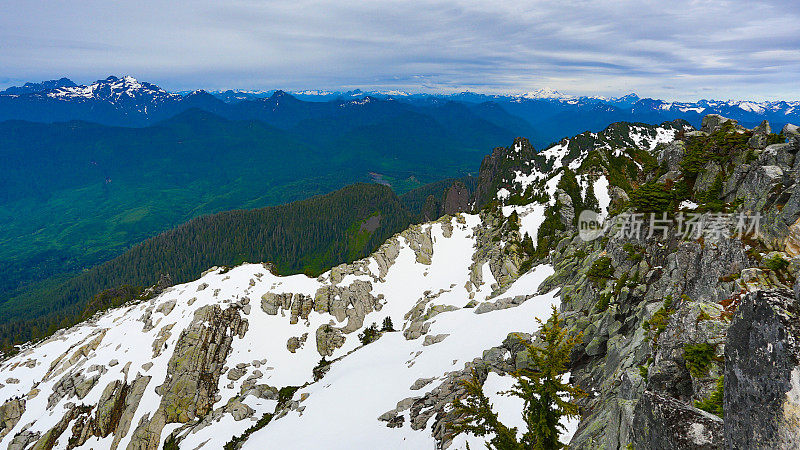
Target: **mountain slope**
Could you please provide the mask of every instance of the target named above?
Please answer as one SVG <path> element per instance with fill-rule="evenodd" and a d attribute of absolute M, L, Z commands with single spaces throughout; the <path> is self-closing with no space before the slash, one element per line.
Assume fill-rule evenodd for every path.
<path fill-rule="evenodd" d="M 545 319 L 551 305 L 558 305 L 570 336 L 582 336 L 564 376 L 590 394 L 580 401 L 580 423 L 564 423 L 571 448 L 791 448 L 798 445 L 796 375 L 800 369 L 800 330 L 794 320 L 800 301 L 792 291 L 800 274 L 800 197 L 795 156 L 800 150 L 800 129 L 791 125 L 774 135 L 766 122 L 752 131 L 720 116 L 706 116 L 699 131 L 681 121 L 654 125 L 615 123 L 599 133 L 580 134 L 536 153 L 524 138 L 486 157 L 472 198 L 496 190 L 476 214 L 459 213 L 409 228 L 389 239 L 370 257 L 336 267 L 314 279 L 301 274 L 280 278 L 258 263 L 211 270 L 199 279 L 106 312 L 41 342 L 30 344 L 2 363 L 0 444 L 62 448 L 159 448 L 168 444 L 188 448 L 310 448 L 397 447 L 476 448 L 484 437 L 452 434 L 453 400 L 465 393 L 460 382 L 474 375 L 506 424 L 517 425 L 521 406 L 495 393 L 510 386 L 508 374 L 519 369 L 537 370 L 521 342 L 537 339 L 535 318 Z M 697 234 L 681 229 L 677 220 L 697 211 L 706 222 L 728 213 L 763 214 L 763 229 L 735 235 L 736 221 Z M 653 213 L 672 224 L 642 223 L 638 233 L 610 226 L 588 237 L 579 215 L 585 207 L 616 221 Z M 377 331 L 371 343 L 367 324 L 390 317 L 400 331 Z"/>
<path fill-rule="evenodd" d="M 517 324 L 533 327 L 533 316 L 545 314 L 556 301 L 552 295 L 532 296 L 537 284 L 549 273 L 545 266 L 516 282 L 498 270 L 496 255 L 485 257 L 475 250 L 490 236 L 482 236 L 480 216 L 469 215 L 411 228 L 388 241 L 372 258 L 336 268 L 315 280 L 302 275 L 275 277 L 264 266 L 247 264 L 233 269 L 213 271 L 197 281 L 168 289 L 155 299 L 119 308 L 24 351 L 2 366 L 3 374 L 21 380 L 0 388 L 0 395 L 11 397 L 37 392 L 23 400 L 14 400 L 22 413 L 5 431 L 2 443 L 59 442 L 59 448 L 69 441 L 77 448 L 99 447 L 159 448 L 170 433 L 186 441 L 182 445 L 203 444 L 215 449 L 255 423 L 246 416 L 260 417 L 280 405 L 297 410 L 303 404 L 280 402 L 279 388 L 313 382 L 312 371 L 321 354 L 335 359 L 360 348 L 356 335 L 369 322 L 392 316 L 406 331 L 387 334 L 370 347 L 362 348 L 346 358 L 368 357 L 383 348 L 411 360 L 380 369 L 392 375 L 385 383 L 404 378 L 407 387 L 418 378 L 460 369 L 482 348 L 498 343 L 506 336 L 505 325 L 477 336 L 472 330 L 479 323 L 515 316 Z M 360 413 L 375 416 L 392 409 L 402 397 L 416 394 L 411 388 L 399 388 L 395 398 L 362 397 L 371 404 Z M 395 344 L 437 330 L 454 333 L 449 343 L 443 334 L 432 347 L 417 340 L 409 347 Z M 376 419 L 363 440 L 390 435 L 398 444 L 406 433 L 393 433 Z M 533 296 L 526 306 L 529 317 L 500 311 L 482 313 Z M 469 298 L 480 304 L 497 288 L 510 290 L 476 309 L 461 309 Z M 339 378 L 336 367 L 310 390 Z M 69 438 L 73 423 L 88 430 L 80 437 Z M 274 422 L 285 427 L 296 421 L 294 412 Z M 421 433 L 410 432 L 417 442 L 434 440 Z M 110 409 L 118 420 L 107 422 L 102 412 Z M 285 445 L 303 447 L 296 436 Z M 358 415 L 351 415 L 347 423 L 358 425 Z M 205 416 L 210 428 L 193 420 Z M 70 410 L 75 401 L 89 406 Z M 169 374 L 161 389 L 160 374 Z M 258 445 L 258 433 L 248 445 Z M 83 356 L 70 358 L 78 348 Z M 172 401 L 187 407 L 173 408 Z M 502 279 L 498 286 L 493 271 Z M 473 340 L 468 346 L 461 337 Z M 82 386 L 75 391 L 65 386 Z"/>
<path fill-rule="evenodd" d="M 450 176 L 460 176 L 478 166 L 480 143 L 458 138 L 430 117 L 408 112 L 408 119 L 380 122 L 380 126 L 345 129 L 346 138 L 325 137 L 312 140 L 300 132 L 283 131 L 260 121 L 229 120 L 203 110 L 193 108 L 165 121 L 143 128 L 110 127 L 82 122 L 46 124 L 13 121 L 0 123 L 0 155 L 6 162 L 6 171 L 0 181 L 0 258 L 0 293 L 6 298 L 33 292 L 37 285 L 61 274 L 78 272 L 118 256 L 133 245 L 197 216 L 238 208 L 252 208 L 279 204 L 333 191 L 351 183 L 369 181 L 371 172 L 378 172 L 400 193 L 425 183 Z M 393 138 L 397 129 L 417 129 Z M 414 146 L 420 150 L 404 152 L 405 146 Z M 421 155 L 436 154 L 424 163 Z M 427 146 L 437 142 L 435 150 Z"/>
<path fill-rule="evenodd" d="M 251 210 L 238 210 L 200 217 L 136 245 L 118 257 L 47 288 L 7 299 L 0 309 L 6 323 L 0 325 L 0 341 L 6 349 L 12 344 L 38 338 L 68 323 L 75 323 L 87 313 L 93 313 L 89 300 L 102 291 L 126 285 L 140 287 L 154 285 L 164 274 L 174 283 L 188 282 L 210 266 L 234 266 L 246 261 L 268 261 L 277 274 L 300 273 L 317 274 L 330 267 L 366 256 L 393 234 L 410 225 L 410 215 L 390 188 L 374 184 L 361 184 L 347 187 L 330 194 L 285 205 Z"/>

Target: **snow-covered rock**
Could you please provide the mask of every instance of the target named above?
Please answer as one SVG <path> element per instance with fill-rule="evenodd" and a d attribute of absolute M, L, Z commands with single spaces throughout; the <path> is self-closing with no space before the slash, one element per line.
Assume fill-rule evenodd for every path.
<path fill-rule="evenodd" d="M 51 442 L 55 448 L 160 448 L 170 435 L 178 438 L 182 448 L 218 448 L 256 423 L 265 414 L 279 413 L 267 426 L 251 435 L 244 448 L 310 448 L 323 444 L 328 448 L 364 447 L 379 441 L 393 447 L 435 447 L 434 420 L 422 422 L 450 405 L 445 394 L 434 409 L 411 407 L 414 399 L 442 386 L 449 378 L 452 384 L 486 350 L 501 345 L 510 332 L 534 332 L 537 318 L 545 318 L 560 300 L 552 293 L 538 293 L 538 286 L 553 270 L 544 264 L 521 276 L 504 272 L 505 266 L 492 263 L 489 254 L 479 248 L 489 241 L 481 230 L 487 226 L 479 215 L 460 215 L 413 227 L 389 240 L 372 257 L 335 268 L 315 279 L 302 275 L 278 277 L 262 264 L 246 264 L 230 269 L 218 268 L 189 283 L 164 289 L 158 296 L 99 314 L 90 320 L 25 348 L 0 366 L 1 446 Z M 399 332 L 385 332 L 374 342 L 363 347 L 357 336 L 369 323 L 379 323 L 390 316 Z M 405 425 L 389 427 L 377 417 L 398 407 L 398 401 L 409 407 L 397 413 L 408 417 Z M 324 377 L 315 382 L 314 371 L 322 355 L 333 361 Z M 280 399 L 279 390 L 288 386 L 303 386 L 289 399 Z M 506 305 L 481 314 L 468 303 Z M 495 280 L 502 277 L 511 281 L 502 286 Z M 420 386 L 419 379 L 433 380 Z"/>

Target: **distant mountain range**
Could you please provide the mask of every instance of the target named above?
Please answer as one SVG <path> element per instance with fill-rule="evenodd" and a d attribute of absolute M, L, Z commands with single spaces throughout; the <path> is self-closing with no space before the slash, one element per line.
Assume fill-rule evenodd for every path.
<path fill-rule="evenodd" d="M 467 92 L 455 94 L 412 94 L 400 91 L 341 91 L 307 90 L 288 93 L 283 91 L 202 91 L 171 93 L 153 84 L 137 80 L 129 76 L 121 77 L 111 76 L 87 85 L 78 85 L 66 78 L 10 88 L 0 92 L 0 121 L 15 119 L 39 122 L 54 122 L 81 120 L 108 125 L 140 127 L 161 121 L 192 108 L 199 108 L 233 120 L 259 120 L 284 129 L 300 125 L 304 120 L 330 118 L 332 123 L 351 121 L 351 114 L 369 117 L 377 108 L 386 113 L 427 112 L 431 108 L 460 105 L 474 115 L 521 136 L 526 136 L 538 147 L 584 131 L 599 131 L 609 123 L 619 121 L 654 123 L 683 118 L 697 127 L 705 114 L 720 114 L 737 120 L 745 126 L 754 126 L 766 119 L 777 127 L 787 123 L 800 121 L 800 101 L 780 101 L 768 102 L 700 100 L 696 102 L 671 102 L 630 94 L 616 98 L 570 96 L 552 90 L 542 89 L 518 95 L 490 95 Z"/>

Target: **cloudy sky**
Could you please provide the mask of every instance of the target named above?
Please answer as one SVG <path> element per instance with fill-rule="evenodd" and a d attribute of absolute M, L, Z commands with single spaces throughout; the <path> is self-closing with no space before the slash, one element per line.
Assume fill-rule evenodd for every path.
<path fill-rule="evenodd" d="M 620 95 L 633 91 L 641 95 L 670 99 L 800 99 L 800 3 L 795 0 L 751 1 L 571 1 L 497 1 L 277 0 L 109 1 L 3 0 L 0 18 L 0 87 L 66 76 L 81 84 L 108 76 L 128 74 L 171 90 L 204 89 L 402 89 L 410 91 L 522 92 L 547 87 L 571 94 Z"/>

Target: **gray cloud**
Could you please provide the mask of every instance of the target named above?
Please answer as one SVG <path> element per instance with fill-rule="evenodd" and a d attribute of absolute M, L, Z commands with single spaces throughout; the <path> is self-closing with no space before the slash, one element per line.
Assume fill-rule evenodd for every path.
<path fill-rule="evenodd" d="M 111 74 L 130 74 L 171 89 L 268 88 L 300 89 L 393 88 L 413 90 L 517 92 L 548 86 L 568 93 L 617 95 L 632 91 L 651 96 L 680 99 L 715 98 L 798 99 L 797 83 L 800 79 L 800 5 L 788 0 L 751 2 L 683 0 L 668 2 L 611 0 L 543 2 L 451 0 L 376 1 L 257 0 L 167 2 L 148 0 L 133 2 L 84 1 L 76 2 L 6 0 L 0 20 L 0 84 L 68 76 L 81 83 Z"/>

